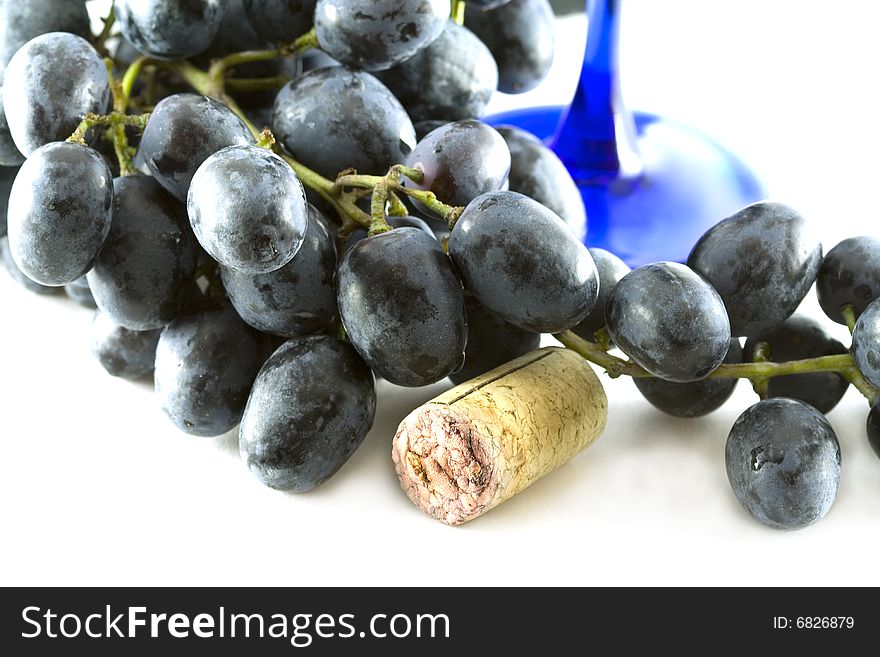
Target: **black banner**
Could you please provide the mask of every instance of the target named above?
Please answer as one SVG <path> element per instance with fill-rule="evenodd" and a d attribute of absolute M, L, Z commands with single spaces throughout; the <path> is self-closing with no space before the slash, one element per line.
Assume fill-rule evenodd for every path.
<path fill-rule="evenodd" d="M 471 654 L 484 647 L 494 654 L 563 654 L 631 650 L 647 647 L 693 648 L 708 654 L 737 647 L 764 652 L 770 646 L 844 649 L 873 634 L 874 612 L 867 607 L 867 595 L 839 589 L 425 589 L 280 588 L 276 589 L 3 589 L 0 610 L 1 645 L 6 655 L 61 654 L 72 648 L 90 655 L 121 655 L 135 649 L 162 650 L 162 655 L 193 654 L 193 650 L 269 655 L 419 654 Z"/>

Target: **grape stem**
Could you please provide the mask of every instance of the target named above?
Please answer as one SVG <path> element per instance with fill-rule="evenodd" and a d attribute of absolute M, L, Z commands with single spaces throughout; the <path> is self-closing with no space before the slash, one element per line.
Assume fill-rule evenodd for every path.
<path fill-rule="evenodd" d="M 393 165 L 386 176 L 375 176 L 351 174 L 344 174 L 337 178 L 336 183 L 337 188 L 371 188 L 375 189 L 377 185 L 384 184 L 389 190 L 403 194 L 418 201 L 445 220 L 451 229 L 455 224 L 465 208 L 451 206 L 441 202 L 433 192 L 406 187 L 401 180 L 401 176 L 405 176 L 417 184 L 423 183 L 424 175 L 422 171 L 402 165 Z"/>
<path fill-rule="evenodd" d="M 736 364 L 722 364 L 708 378 L 745 378 L 755 383 L 779 376 L 824 372 L 835 372 L 854 386 L 872 405 L 880 396 L 880 391 L 865 380 L 857 368 L 850 353 L 777 363 L 768 361 Z M 616 378 L 624 375 L 636 378 L 649 378 L 653 376 L 633 361 L 620 358 L 611 354 L 602 346 L 584 339 L 569 330 L 555 335 L 566 348 L 570 349 L 585 359 L 605 369 L 609 377 Z"/>
<path fill-rule="evenodd" d="M 466 5 L 465 0 L 453 0 L 451 10 L 451 19 L 460 26 L 464 26 Z"/>
<path fill-rule="evenodd" d="M 226 87 L 226 74 L 231 68 L 245 64 L 261 62 L 293 56 L 319 46 L 315 28 L 312 29 L 291 42 L 272 49 L 246 51 L 231 54 L 216 60 L 212 63 L 208 73 L 208 82 L 210 91 L 207 95 L 219 97 L 225 93 Z"/>
<path fill-rule="evenodd" d="M 103 19 L 103 24 L 101 32 L 95 37 L 93 42 L 97 50 L 104 56 L 109 55 L 109 52 L 106 45 L 106 42 L 109 38 L 116 19 L 115 14 L 115 7 L 111 5 L 109 12 L 106 18 Z"/>
<path fill-rule="evenodd" d="M 846 325 L 851 335 L 853 333 L 856 321 L 856 317 L 855 310 L 854 306 L 850 304 L 844 304 L 841 309 L 841 313 L 844 319 Z"/>

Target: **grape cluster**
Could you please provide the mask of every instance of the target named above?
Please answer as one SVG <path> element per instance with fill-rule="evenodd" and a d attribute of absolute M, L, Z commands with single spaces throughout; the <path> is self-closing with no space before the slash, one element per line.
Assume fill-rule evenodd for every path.
<path fill-rule="evenodd" d="M 844 241 L 825 256 L 801 214 L 779 203 L 758 203 L 719 223 L 696 244 L 687 264 L 662 262 L 632 270 L 613 254 L 583 245 L 586 218 L 576 185 L 554 153 L 530 134 L 513 127 L 493 128 L 479 120 L 493 91 L 519 93 L 539 84 L 553 59 L 553 15 L 547 0 L 471 0 L 465 13 L 460 2 L 360 0 L 142 0 L 118 0 L 101 36 L 88 41 L 84 8 L 71 0 L 0 3 L 0 231 L 4 266 L 25 288 L 43 294 L 62 288 L 83 306 L 96 307 L 91 350 L 109 374 L 131 380 L 152 374 L 160 407 L 181 431 L 215 437 L 239 426 L 241 457 L 258 480 L 273 488 L 301 492 L 319 486 L 346 462 L 372 427 L 376 404 L 375 376 L 405 387 L 469 379 L 536 348 L 547 332 L 615 376 L 628 373 L 651 404 L 672 415 L 691 417 L 714 411 L 729 398 L 738 378 L 749 378 L 763 400 L 742 414 L 727 440 L 727 470 L 735 495 L 758 520 L 775 527 L 800 527 L 821 518 L 835 498 L 841 467 L 837 439 L 824 417 L 852 384 L 875 402 L 880 370 L 880 242 L 866 237 Z M 815 281 L 825 313 L 853 329 L 853 355 L 813 320 L 794 314 Z M 875 448 L 880 442 L 880 409 L 873 407 L 867 432 Z"/>

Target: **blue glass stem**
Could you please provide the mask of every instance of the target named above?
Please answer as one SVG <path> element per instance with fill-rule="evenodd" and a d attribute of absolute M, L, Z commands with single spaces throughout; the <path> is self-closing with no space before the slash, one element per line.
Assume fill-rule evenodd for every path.
<path fill-rule="evenodd" d="M 572 173 L 578 184 L 606 184 L 612 181 L 637 179 L 643 169 L 637 146 L 635 121 L 624 105 L 621 92 L 619 70 L 619 45 L 621 0 L 587 0 L 586 7 L 589 22 L 584 61 L 576 94 L 569 109 L 563 115 L 552 147 Z"/>

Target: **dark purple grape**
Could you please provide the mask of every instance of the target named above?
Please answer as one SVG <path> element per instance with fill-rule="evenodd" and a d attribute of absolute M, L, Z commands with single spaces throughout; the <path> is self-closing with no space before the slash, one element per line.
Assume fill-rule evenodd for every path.
<path fill-rule="evenodd" d="M 218 436 L 234 428 L 240 421 L 254 380 L 267 355 L 265 339 L 242 321 L 230 305 L 179 317 L 163 330 L 157 346 L 154 377 L 156 394 L 165 413 L 179 429 L 191 435 L 204 436 Z"/>
<path fill-rule="evenodd" d="M 89 309 L 96 309 L 97 306 L 85 275 L 78 279 L 64 286 L 65 294 L 73 301 L 79 305 Z"/>
<path fill-rule="evenodd" d="M 447 256 L 434 238 L 418 228 L 400 228 L 362 240 L 346 253 L 338 267 L 337 280 L 339 313 L 349 339 L 372 370 L 390 382 L 405 386 L 421 386 L 439 381 L 458 369 L 463 362 L 467 333 L 463 293 Z"/>
<path fill-rule="evenodd" d="M 600 329 L 604 327 L 606 322 L 605 313 L 608 298 L 618 282 L 631 271 L 629 266 L 615 255 L 605 250 L 597 248 L 590 248 L 589 250 L 597 269 L 599 280 L 599 289 L 597 301 L 593 308 L 584 320 L 571 329 L 583 339 L 595 341 L 594 334 Z"/>
<path fill-rule="evenodd" d="M 861 314 L 855 325 L 852 342 L 852 355 L 857 367 L 867 381 L 876 387 L 880 387 L 880 301 L 875 300 Z"/>
<path fill-rule="evenodd" d="M 696 244 L 688 259 L 688 265 L 712 284 L 723 299 L 729 315 L 733 335 L 751 337 L 780 324 L 796 310 L 816 278 L 822 261 L 822 246 L 811 234 L 806 220 L 794 210 L 782 204 L 764 201 L 751 205 L 722 221 L 705 233 Z"/>
<path fill-rule="evenodd" d="M 828 333 L 820 323 L 809 317 L 795 314 L 778 326 L 747 340 L 745 346 L 745 361 L 754 361 L 757 344 L 764 342 L 768 346 L 770 360 L 777 363 L 847 353 L 846 347 Z M 848 387 L 848 382 L 837 374 L 829 372 L 774 377 L 769 380 L 767 392 L 769 397 L 788 397 L 809 403 L 822 413 L 828 413 L 842 398 Z"/>
<path fill-rule="evenodd" d="M 683 383 L 704 379 L 722 363 L 730 347 L 730 326 L 722 299 L 708 283 L 689 268 L 678 263 L 662 262 L 639 267 L 622 278 L 612 291 L 606 306 L 607 330 L 618 347 L 651 374 L 664 380 Z"/>
<path fill-rule="evenodd" d="M 4 237 L 7 233 L 7 215 L 9 199 L 13 183 L 19 171 L 19 167 L 0 167 L 0 237 Z"/>
<path fill-rule="evenodd" d="M 28 157 L 15 179 L 9 199 L 8 226 L 10 249 L 18 267 L 36 282 L 52 286 L 65 285 L 81 277 L 90 270 L 110 230 L 113 194 L 111 174 L 103 157 L 93 149 L 71 142 L 54 142 L 41 147 Z"/>
<path fill-rule="evenodd" d="M 0 87 L 0 167 L 4 168 L 17 167 L 23 163 L 25 158 L 16 146 L 12 138 L 6 118 L 5 112 L 2 105 L 2 87 Z M 0 220 L 5 226 L 5 215 Z"/>
<path fill-rule="evenodd" d="M 449 21 L 441 35 L 430 45 L 411 58 L 389 70 L 377 74 L 405 107 L 413 121 L 435 120 L 441 119 L 445 122 L 481 116 L 498 84 L 498 68 L 491 53 L 484 43 L 466 28 Z"/>
<path fill-rule="evenodd" d="M 405 216 L 403 217 L 388 217 L 387 221 L 392 228 L 412 227 L 423 231 L 434 238 L 434 231 L 427 221 L 415 216 Z M 345 242 L 344 252 L 350 250 L 354 245 L 368 236 L 368 231 L 364 228 L 357 228 L 351 232 Z"/>
<path fill-rule="evenodd" d="M 583 241 L 586 236 L 587 218 L 583 200 L 577 186 L 565 166 L 552 150 L 548 148 L 532 134 L 513 126 L 504 126 L 496 128 L 507 144 L 511 155 L 511 167 L 508 179 L 510 190 L 530 197 L 554 211 L 568 224 L 576 236 Z"/>
<path fill-rule="evenodd" d="M 188 193 L 187 210 L 193 231 L 206 252 L 223 265 L 248 274 L 263 274 L 279 269 L 291 261 L 301 246 L 308 224 L 308 212 L 303 186 L 292 169 L 283 159 L 266 149 L 253 146 L 231 146 L 211 155 L 199 168 L 194 176 Z"/>
<path fill-rule="evenodd" d="M 371 74 L 342 67 L 331 67 L 311 71 L 292 81 L 280 91 L 276 99 L 273 117 L 275 136 L 299 161 L 328 178 L 335 178 L 343 169 L 354 168 L 361 174 L 384 175 L 392 164 L 403 163 L 416 144 L 414 128 L 404 109 L 388 89 Z"/>
<path fill-rule="evenodd" d="M 846 323 L 841 311 L 843 306 L 852 305 L 856 319 L 871 302 L 880 296 L 880 239 L 867 236 L 845 239 L 828 252 L 823 261 L 816 280 L 818 300 L 825 314 L 834 321 L 840 324 Z"/>
<path fill-rule="evenodd" d="M 540 334 L 524 330 L 505 321 L 477 301 L 473 295 L 466 293 L 465 297 L 468 333 L 464 367 L 449 376 L 454 384 L 461 384 L 514 359 L 538 348 L 541 340 Z"/>
<path fill-rule="evenodd" d="M 7 237 L 2 237 L 0 240 L 0 255 L 4 268 L 12 279 L 20 285 L 32 293 L 49 295 L 59 292 L 61 288 L 42 285 L 33 281 L 20 270 L 13 260 Z"/>
<path fill-rule="evenodd" d="M 16 51 L 33 38 L 52 32 L 65 32 L 75 34 L 86 38 L 90 37 L 90 29 L 88 12 L 84 3 L 76 0 L 0 0 L 0 85 L 4 77 L 6 67 Z"/>
<path fill-rule="evenodd" d="M 373 375 L 350 344 L 328 335 L 295 338 L 283 344 L 265 363 L 254 384 L 240 428 L 240 454 L 251 472 L 264 484 L 272 488 L 296 492 L 312 490 L 335 474 L 362 443 L 373 424 L 376 406 L 375 384 Z"/>
<path fill-rule="evenodd" d="M 226 147 L 237 145 L 249 145 L 254 142 L 247 127 L 228 107 L 213 99 L 192 94 L 178 94 L 163 99 L 156 106 L 141 139 L 139 154 L 145 166 L 158 182 L 180 200 L 186 202 L 188 190 L 195 172 L 208 157 Z"/>
<path fill-rule="evenodd" d="M 731 396 L 739 380 L 735 378 L 708 378 L 688 383 L 678 383 L 655 378 L 632 378 L 633 382 L 641 394 L 655 407 L 663 412 L 676 417 L 689 418 L 703 416 L 720 408 Z M 733 338 L 730 343 L 730 347 L 723 362 L 727 364 L 743 363 L 743 349 L 738 338 Z"/>
<path fill-rule="evenodd" d="M 866 430 L 868 441 L 875 454 L 880 458 L 880 403 L 875 402 L 872 406 L 867 418 L 866 426 Z"/>
<path fill-rule="evenodd" d="M 244 0 L 245 11 L 253 26 L 263 39 L 275 43 L 289 43 L 310 29 L 314 18 L 316 0 Z"/>
<path fill-rule="evenodd" d="M 562 219 L 532 199 L 513 192 L 499 191 L 478 196 L 467 207 L 450 234 L 449 253 L 468 290 L 486 307 L 516 326 L 537 333 L 556 333 L 569 329 L 584 319 L 598 300 L 599 280 L 595 265 L 586 247 L 576 239 Z"/>
<path fill-rule="evenodd" d="M 433 119 L 429 120 L 417 121 L 414 125 L 415 130 L 418 141 L 420 141 L 426 137 L 429 133 L 443 126 L 447 125 L 450 121 L 442 120 L 436 120 Z"/>
<path fill-rule="evenodd" d="M 548 0 L 512 0 L 499 7 L 488 11 L 473 9 L 467 10 L 465 23 L 488 47 L 497 63 L 499 72 L 499 91 L 512 94 L 522 93 L 536 87 L 548 74 L 554 58 L 555 42 L 554 24 L 555 18 L 552 7 Z"/>
<path fill-rule="evenodd" d="M 245 322 L 262 331 L 287 337 L 299 336 L 328 329 L 337 315 L 337 310 L 334 280 L 337 258 L 334 236 L 323 217 L 313 206 L 309 206 L 309 221 L 303 244 L 292 261 L 275 271 L 264 274 L 247 274 L 221 266 L 222 281 L 232 303 Z"/>
<path fill-rule="evenodd" d="M 739 502 L 759 522 L 777 529 L 797 529 L 812 524 L 827 513 L 836 498 L 840 475 L 840 447 L 834 431 L 823 415 L 810 405 L 793 399 L 777 398 L 759 402 L 744 412 L 735 423 L 727 439 L 726 452 L 726 466 L 729 482 Z"/>
<path fill-rule="evenodd" d="M 228 0 L 114 0 L 116 17 L 125 38 L 147 56 L 163 59 L 182 59 L 194 56 L 206 50 L 217 35 L 226 10 Z"/>
<path fill-rule="evenodd" d="M 435 40 L 443 30 L 450 14 L 451 5 L 450 0 L 318 0 L 315 11 L 315 25 L 322 50 L 341 63 L 355 67 L 370 70 L 380 70 L 387 69 L 408 59 Z"/>
<path fill-rule="evenodd" d="M 162 330 L 140 331 L 132 331 L 116 324 L 108 317 L 99 311 L 95 315 L 92 326 L 92 352 L 106 371 L 112 376 L 130 380 L 138 380 L 150 374 L 153 370 L 157 346 Z"/>
<path fill-rule="evenodd" d="M 19 49 L 7 66 L 3 88 L 3 105 L 10 133 L 19 151 L 27 157 L 44 144 L 69 138 L 87 112 L 103 114 L 110 104 L 110 85 L 106 64 L 87 40 L 72 34 L 54 32 L 34 38 Z"/>
<path fill-rule="evenodd" d="M 98 306 L 113 322 L 131 330 L 141 331 L 161 328 L 174 319 L 182 309 L 186 300 L 187 284 L 193 279 L 198 251 L 184 207 L 150 176 L 131 176 L 114 179 L 113 217 L 110 232 L 95 264 L 87 277 Z"/>
<path fill-rule="evenodd" d="M 455 206 L 465 206 L 481 194 L 502 189 L 510 169 L 510 153 L 501 135 L 487 124 L 471 119 L 465 119 L 436 129 L 419 142 L 408 158 L 407 165 L 422 172 L 425 178 L 421 183 L 407 182 L 407 186 L 432 191 L 442 202 Z"/>

